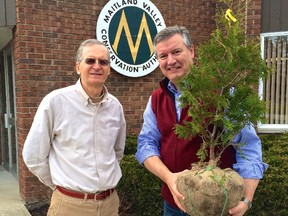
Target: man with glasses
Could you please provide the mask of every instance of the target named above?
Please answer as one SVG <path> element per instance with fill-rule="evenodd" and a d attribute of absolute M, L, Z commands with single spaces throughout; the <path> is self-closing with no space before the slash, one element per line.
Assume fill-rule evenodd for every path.
<path fill-rule="evenodd" d="M 95 39 L 89 39 L 82 42 L 77 52 L 76 59 L 76 70 L 80 77 L 76 84 L 53 91 L 44 97 L 38 108 L 32 125 L 24 145 L 23 154 L 24 161 L 31 172 L 42 182 L 54 190 L 52 196 L 48 215 L 68 216 L 114 216 L 118 215 L 119 199 L 115 188 L 122 175 L 119 163 L 123 155 L 126 135 L 126 124 L 122 105 L 114 96 L 110 94 L 104 84 L 110 73 L 110 61 L 109 52 L 105 45 Z"/>

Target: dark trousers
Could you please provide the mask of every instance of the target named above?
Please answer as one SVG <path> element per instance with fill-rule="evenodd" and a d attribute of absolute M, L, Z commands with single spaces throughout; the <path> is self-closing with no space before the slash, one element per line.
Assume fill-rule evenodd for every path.
<path fill-rule="evenodd" d="M 170 205 L 165 201 L 164 202 L 164 216 L 189 216 L 188 214 L 182 211 L 178 208 L 176 208 Z"/>

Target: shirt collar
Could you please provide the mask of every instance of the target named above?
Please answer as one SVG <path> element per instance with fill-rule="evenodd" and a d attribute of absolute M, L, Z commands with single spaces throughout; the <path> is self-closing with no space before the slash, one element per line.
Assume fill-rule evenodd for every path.
<path fill-rule="evenodd" d="M 76 89 L 76 90 L 79 94 L 83 100 L 83 101 L 85 104 L 85 106 L 88 106 L 89 102 L 90 104 L 94 104 L 88 95 L 83 88 L 82 83 L 81 85 L 81 81 L 82 80 L 78 79 L 75 85 Z M 108 99 L 108 91 L 105 85 L 103 87 L 104 95 L 102 100 L 99 104 L 103 102 L 107 99 Z"/>
<path fill-rule="evenodd" d="M 169 80 L 168 87 L 169 91 L 171 91 L 174 95 L 178 95 L 181 94 L 176 88 L 174 84 L 170 81 Z"/>

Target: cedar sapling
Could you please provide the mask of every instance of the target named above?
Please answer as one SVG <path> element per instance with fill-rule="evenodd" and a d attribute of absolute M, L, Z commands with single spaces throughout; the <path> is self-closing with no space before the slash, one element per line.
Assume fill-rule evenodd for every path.
<path fill-rule="evenodd" d="M 228 210 L 237 205 L 243 195 L 244 187 L 243 179 L 234 171 L 230 169 L 221 170 L 218 165 L 222 153 L 229 146 L 233 145 L 240 150 L 242 143 L 234 144 L 232 139 L 247 125 L 253 127 L 252 123 L 263 122 L 265 118 L 265 102 L 260 99 L 257 90 L 259 81 L 266 78 L 271 71 L 262 59 L 260 53 L 260 45 L 259 38 L 246 37 L 245 28 L 246 19 L 245 14 L 246 3 L 230 0 L 218 0 L 215 18 L 216 27 L 208 41 L 200 44 L 196 51 L 197 62 L 191 66 L 191 70 L 179 82 L 179 88 L 182 93 L 180 100 L 183 107 L 189 106 L 188 114 L 192 120 L 182 125 L 176 125 L 175 132 L 181 138 L 189 139 L 196 135 L 200 136 L 203 142 L 197 154 L 200 163 L 192 164 L 191 173 L 185 173 L 178 178 L 177 188 L 187 198 L 182 203 L 190 215 L 203 215 L 207 216 L 228 215 Z M 198 184 L 194 182 L 193 177 L 199 178 L 205 189 L 195 189 Z M 208 178 L 208 183 L 202 182 L 203 178 Z M 231 185 L 235 178 L 238 185 Z M 206 199 L 216 199 L 211 202 Z M 204 197 L 202 202 L 199 196 Z M 194 191 L 190 191 L 194 187 Z"/>

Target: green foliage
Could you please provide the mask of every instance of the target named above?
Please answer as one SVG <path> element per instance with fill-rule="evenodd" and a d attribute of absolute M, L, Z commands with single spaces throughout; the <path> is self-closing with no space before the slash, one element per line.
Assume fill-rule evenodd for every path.
<path fill-rule="evenodd" d="M 122 171 L 123 176 L 118 185 L 117 189 L 121 202 L 120 211 L 119 215 L 132 216 L 152 216 L 163 215 L 163 201 L 161 195 L 161 181 L 155 176 L 138 163 L 135 157 L 135 153 L 137 148 L 137 136 L 131 135 L 126 137 L 126 144 L 125 149 L 124 156 L 120 164 Z"/>
<path fill-rule="evenodd" d="M 124 154 L 125 155 L 135 154 L 137 150 L 137 136 L 135 135 L 130 135 L 126 137 L 126 143 L 125 147 Z"/>
<path fill-rule="evenodd" d="M 247 38 L 245 34 L 245 23 L 243 11 L 245 11 L 245 4 L 237 4 L 236 14 L 235 12 L 236 23 L 226 17 L 225 15 L 227 8 L 234 8 L 231 0 L 220 0 L 227 5 L 218 8 L 215 18 L 216 24 L 216 28 L 212 33 L 209 41 L 201 44 L 197 50 L 198 58 L 197 64 L 192 65 L 190 71 L 179 83 L 180 89 L 182 93 L 180 100 L 183 107 L 189 106 L 189 115 L 193 120 L 182 125 L 177 125 L 176 132 L 180 138 L 189 138 L 197 134 L 201 136 L 204 141 L 202 147 L 198 153 L 200 160 L 204 160 L 207 155 L 203 150 L 209 148 L 213 150 L 215 146 L 219 145 L 223 148 L 231 143 L 232 138 L 248 123 L 254 123 L 264 120 L 265 108 L 265 104 L 259 97 L 255 88 L 261 78 L 266 78 L 270 71 L 265 64 L 260 55 L 260 42 L 254 38 Z M 214 160 L 218 157 L 212 153 L 215 151 L 210 151 L 210 159 Z"/>
<path fill-rule="evenodd" d="M 121 202 L 120 215 L 124 215 L 126 216 L 131 215 L 139 216 L 137 215 L 146 216 L 152 216 L 163 215 L 162 211 L 163 209 L 163 201 L 161 195 L 161 181 L 151 173 L 138 163 L 134 155 L 125 155 L 121 162 L 121 167 L 123 176 L 118 185 L 117 188 Z"/>
<path fill-rule="evenodd" d="M 286 133 L 281 135 L 277 134 L 265 135 L 261 135 L 260 137 L 262 141 L 263 149 L 263 160 L 269 164 L 269 167 L 259 185 L 256 191 L 253 202 L 253 206 L 247 215 L 250 216 L 260 215 L 263 216 L 284 216 L 288 215 L 288 193 L 287 195 L 288 187 L 288 133 Z"/>

